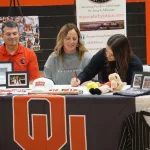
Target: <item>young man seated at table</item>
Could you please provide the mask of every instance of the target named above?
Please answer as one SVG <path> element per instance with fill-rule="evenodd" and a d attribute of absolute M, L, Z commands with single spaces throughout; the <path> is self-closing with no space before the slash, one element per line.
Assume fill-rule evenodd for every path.
<path fill-rule="evenodd" d="M 19 37 L 20 37 L 18 25 L 15 21 L 9 21 L 11 20 L 4 22 L 2 26 L 2 37 L 4 41 L 4 43 L 0 48 L 0 61 L 12 61 L 14 64 L 14 71 L 28 71 L 29 73 L 29 77 L 30 83 L 37 78 L 41 77 L 40 76 L 40 74 L 37 59 L 36 55 L 33 50 L 27 48 L 19 43 Z"/>

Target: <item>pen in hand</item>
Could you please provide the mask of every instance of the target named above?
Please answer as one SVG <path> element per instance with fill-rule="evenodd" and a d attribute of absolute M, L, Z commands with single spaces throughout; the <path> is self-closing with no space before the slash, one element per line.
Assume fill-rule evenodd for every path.
<path fill-rule="evenodd" d="M 74 73 L 74 77 L 76 78 L 76 82 L 78 82 L 78 80 L 76 70 Z"/>
<path fill-rule="evenodd" d="M 78 78 L 76 71 L 74 71 L 74 75 L 72 76 L 75 76 L 71 79 L 70 83 L 72 87 L 76 87 L 80 85 L 80 80 Z"/>

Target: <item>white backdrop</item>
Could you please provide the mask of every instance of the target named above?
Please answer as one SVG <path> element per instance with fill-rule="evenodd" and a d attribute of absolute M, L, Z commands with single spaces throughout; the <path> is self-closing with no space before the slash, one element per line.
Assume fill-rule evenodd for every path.
<path fill-rule="evenodd" d="M 105 47 L 106 47 L 106 43 L 109 37 L 115 34 L 122 34 L 126 35 L 126 0 L 112 0 L 105 2 L 94 2 L 91 0 L 76 0 L 77 24 L 77 25 L 81 32 L 82 38 L 83 41 L 87 49 L 93 54 L 94 54 L 99 50 Z"/>

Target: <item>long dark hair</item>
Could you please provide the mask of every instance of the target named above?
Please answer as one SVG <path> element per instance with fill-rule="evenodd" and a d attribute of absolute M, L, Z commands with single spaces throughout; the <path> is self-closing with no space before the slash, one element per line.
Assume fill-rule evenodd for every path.
<path fill-rule="evenodd" d="M 123 81 L 124 79 L 125 81 L 128 68 L 128 65 L 131 59 L 132 54 L 132 50 L 130 44 L 128 40 L 124 35 L 120 34 L 116 34 L 112 36 L 108 39 L 107 44 L 111 49 L 113 53 L 115 60 L 115 62 L 108 61 L 107 66 L 108 74 L 109 74 L 115 71 L 116 69 L 117 71 Z"/>

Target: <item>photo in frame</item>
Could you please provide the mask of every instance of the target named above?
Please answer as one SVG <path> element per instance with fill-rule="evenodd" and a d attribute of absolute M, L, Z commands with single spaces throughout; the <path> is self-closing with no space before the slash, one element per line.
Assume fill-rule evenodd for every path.
<path fill-rule="evenodd" d="M 131 87 L 134 88 L 141 88 L 143 79 L 143 72 L 134 72 L 132 78 Z"/>
<path fill-rule="evenodd" d="M 114 95 L 132 96 L 134 97 L 139 96 L 146 95 L 150 95 L 150 72 L 134 72 L 132 77 L 131 88 L 125 89 L 127 90 L 119 91 L 115 92 Z"/>
<path fill-rule="evenodd" d="M 0 86 L 6 86 L 6 72 L 11 71 L 15 70 L 14 69 L 14 65 L 13 62 L 8 61 L 10 62 L 5 61 L 1 62 L 0 60 Z"/>
<path fill-rule="evenodd" d="M 6 88 L 29 88 L 29 81 L 28 72 L 6 72 Z"/>
<path fill-rule="evenodd" d="M 144 72 L 143 81 L 141 89 L 142 88 L 143 89 L 150 90 L 150 72 Z"/>

